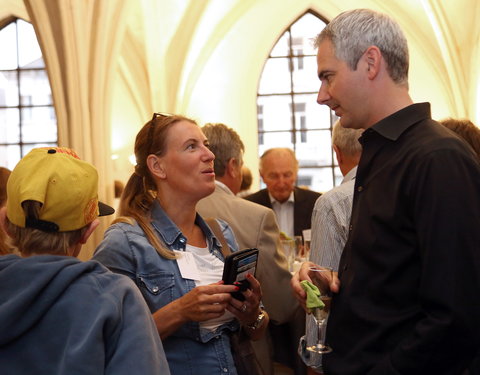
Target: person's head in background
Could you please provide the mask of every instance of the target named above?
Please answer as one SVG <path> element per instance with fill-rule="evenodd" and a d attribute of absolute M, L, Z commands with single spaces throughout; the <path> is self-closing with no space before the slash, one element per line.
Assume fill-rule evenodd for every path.
<path fill-rule="evenodd" d="M 4 206 L 6 202 L 7 196 L 7 192 L 6 187 L 9 176 L 11 172 L 8 168 L 0 167 L 0 208 Z M 0 228 L 0 255 L 6 254 L 10 252 L 10 247 L 5 240 L 7 240 L 6 235 L 2 228 Z"/>
<path fill-rule="evenodd" d="M 408 80 L 409 58 L 407 41 L 398 24 L 387 15 L 368 9 L 356 9 L 341 13 L 324 28 L 316 38 L 318 74 L 321 84 L 317 99 L 317 103 L 329 106 L 340 118 L 342 127 L 367 128 L 411 102 L 408 96 Z"/>
<path fill-rule="evenodd" d="M 215 178 L 226 185 L 236 195 L 240 190 L 242 179 L 243 156 L 244 150 L 244 145 L 238 134 L 232 129 L 221 123 L 208 123 L 203 126 L 202 130 L 208 140 L 209 146 L 215 157 L 214 164 Z"/>
<path fill-rule="evenodd" d="M 110 207 L 98 202 L 98 176 L 97 171 L 92 165 L 79 159 L 73 150 L 62 148 L 51 148 L 35 148 L 21 159 L 12 172 L 7 182 L 7 202 L 0 212 L 0 224 L 11 239 L 12 244 L 22 256 L 28 256 L 46 254 L 77 256 L 82 246 L 99 224 L 97 217 L 111 214 L 115 211 Z"/>
<path fill-rule="evenodd" d="M 288 200 L 295 187 L 298 170 L 298 162 L 295 156 L 294 151 L 288 148 L 271 148 L 263 153 L 260 159 L 259 171 L 263 181 L 266 185 L 268 191 L 278 202 L 282 203 Z"/>
<path fill-rule="evenodd" d="M 248 167 L 244 165 L 242 168 L 242 181 L 240 187 L 240 193 L 247 192 L 249 191 L 252 185 L 253 179 L 253 177 L 251 171 Z"/>
<path fill-rule="evenodd" d="M 473 150 L 476 154 L 479 161 L 480 161 L 480 129 L 468 119 L 459 119 L 447 118 L 438 122 L 442 123 L 441 124 L 454 132 L 462 138 L 471 146 Z"/>
<path fill-rule="evenodd" d="M 123 182 L 119 180 L 114 180 L 114 198 L 118 199 L 121 198 L 124 188 L 125 187 Z"/>
<path fill-rule="evenodd" d="M 342 127 L 339 120 L 337 120 L 333 127 L 332 134 L 332 146 L 335 152 L 338 164 L 342 174 L 344 176 L 353 168 L 358 165 L 361 156 L 362 148 L 360 143 L 358 140 L 362 133 L 363 129 L 346 128 Z"/>

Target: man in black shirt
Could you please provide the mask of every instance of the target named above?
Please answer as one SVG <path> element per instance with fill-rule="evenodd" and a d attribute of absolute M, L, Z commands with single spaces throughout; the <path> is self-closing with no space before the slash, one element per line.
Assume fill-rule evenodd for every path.
<path fill-rule="evenodd" d="M 413 104 L 408 92 L 408 49 L 406 40 L 398 25 L 386 15 L 365 9 L 345 12 L 334 19 L 316 39 L 318 71 L 321 84 L 317 102 L 329 106 L 341 119 L 341 126 L 366 129 L 360 139 L 363 149 L 357 173 L 349 237 L 341 258 L 338 277 L 331 282 L 331 289 L 335 292 L 327 328 L 327 341 L 334 351 L 323 356 L 323 369 L 326 374 L 462 374 L 473 359 L 480 341 L 480 167 L 471 150 L 458 138 L 431 119 L 429 103 Z M 291 281 L 298 299 L 304 303 L 304 294 L 298 284 L 299 280 L 309 279 L 307 263 Z"/>

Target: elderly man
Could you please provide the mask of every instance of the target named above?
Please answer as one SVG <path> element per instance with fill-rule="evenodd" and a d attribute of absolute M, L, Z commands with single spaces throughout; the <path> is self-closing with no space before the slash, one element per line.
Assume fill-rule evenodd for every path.
<path fill-rule="evenodd" d="M 318 75 L 321 81 L 317 102 L 332 108 L 345 128 L 366 128 L 360 139 L 363 149 L 356 176 L 349 236 L 340 260 L 338 279 L 329 280 L 330 289 L 334 292 L 327 329 L 326 338 L 333 351 L 323 357 L 324 372 L 328 374 L 463 374 L 478 351 L 480 332 L 480 304 L 476 302 L 480 293 L 480 166 L 473 152 L 455 135 L 431 119 L 429 103 L 414 104 L 408 93 L 408 49 L 406 39 L 398 24 L 384 14 L 365 9 L 358 9 L 342 13 L 332 20 L 316 39 Z M 301 288 L 295 287 L 297 298 L 304 302 L 305 294 Z M 300 279 L 310 279 L 308 269 L 301 268 Z"/>
<path fill-rule="evenodd" d="M 215 155 L 214 165 L 216 182 L 216 188 L 213 194 L 201 200 L 197 205 L 198 212 L 204 217 L 214 217 L 222 219 L 229 223 L 234 232 L 240 248 L 250 248 L 254 247 L 259 249 L 259 262 L 256 275 L 261 284 L 265 309 L 268 313 L 275 332 L 285 327 L 286 335 L 282 335 L 279 346 L 287 351 L 281 356 L 287 360 L 283 363 L 295 368 L 295 359 L 297 359 L 298 374 L 305 370 L 295 352 L 295 343 L 299 338 L 304 327 L 303 311 L 299 306 L 292 294 L 287 292 L 291 278 L 280 242 L 280 235 L 275 216 L 272 210 L 248 201 L 236 196 L 240 189 L 242 178 L 242 169 L 244 145 L 237 133 L 232 129 L 223 124 L 206 124 L 202 130 L 208 139 L 210 148 Z M 258 358 L 266 374 L 273 374 L 272 350 L 266 340 L 253 343 Z"/>
<path fill-rule="evenodd" d="M 302 236 L 303 230 L 310 229 L 312 211 L 316 200 L 320 195 L 320 193 L 297 187 L 295 185 L 297 178 L 298 162 L 292 149 L 285 148 L 273 148 L 266 151 L 260 158 L 260 174 L 267 187 L 244 198 L 274 210 L 281 230 L 289 237 Z"/>

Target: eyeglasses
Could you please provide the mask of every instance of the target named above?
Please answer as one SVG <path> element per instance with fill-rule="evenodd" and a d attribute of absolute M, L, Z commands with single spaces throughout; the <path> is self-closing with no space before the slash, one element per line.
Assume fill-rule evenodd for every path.
<path fill-rule="evenodd" d="M 161 112 L 154 112 L 151 120 L 148 135 L 148 140 L 149 144 L 147 150 L 149 153 L 153 144 L 153 136 L 154 132 L 155 122 L 154 120 L 159 117 L 161 118 L 165 118 L 173 116 L 173 114 Z"/>
<path fill-rule="evenodd" d="M 167 117 L 173 116 L 174 115 L 170 113 L 160 112 L 154 112 L 152 118 L 151 122 L 152 121 L 154 120 L 158 117 L 166 118 Z"/>

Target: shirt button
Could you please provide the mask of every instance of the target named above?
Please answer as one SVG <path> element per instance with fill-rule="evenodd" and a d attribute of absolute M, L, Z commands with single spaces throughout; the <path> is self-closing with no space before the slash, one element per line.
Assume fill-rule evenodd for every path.
<path fill-rule="evenodd" d="M 350 231 L 354 230 L 353 229 L 353 225 L 350 225 L 349 228 Z"/>
<path fill-rule="evenodd" d="M 224 373 L 228 372 L 228 369 L 227 368 L 223 368 L 223 372 L 226 372 Z"/>
<path fill-rule="evenodd" d="M 359 192 L 363 191 L 363 186 L 359 186 L 357 189 L 358 193 Z"/>

